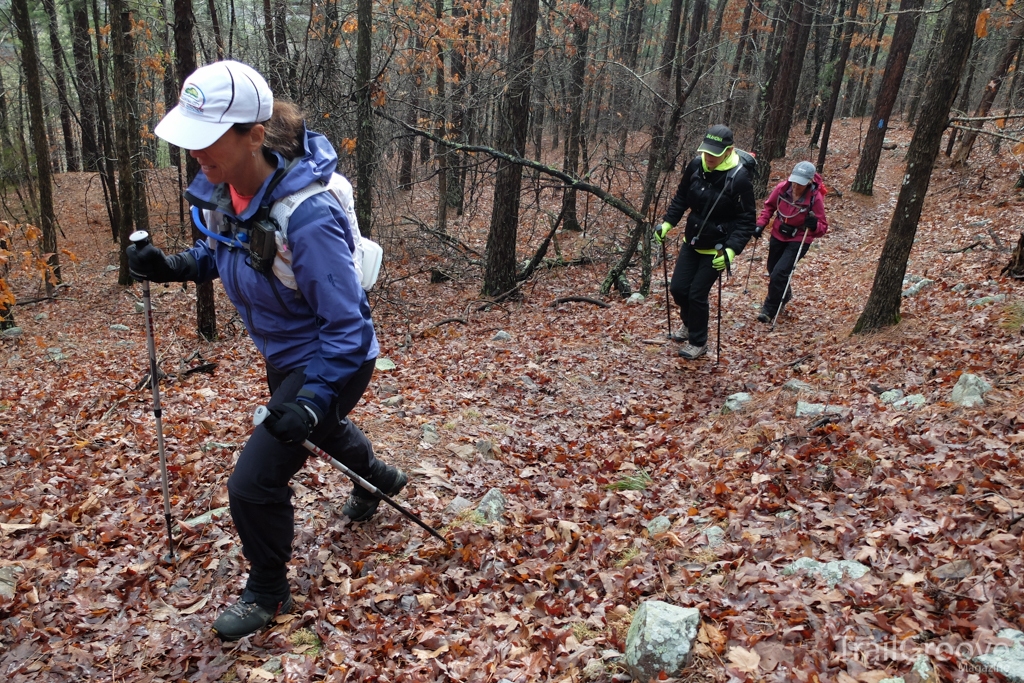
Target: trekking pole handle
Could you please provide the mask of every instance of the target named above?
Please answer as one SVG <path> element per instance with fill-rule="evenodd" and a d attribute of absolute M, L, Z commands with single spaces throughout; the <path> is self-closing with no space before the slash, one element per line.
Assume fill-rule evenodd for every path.
<path fill-rule="evenodd" d="M 724 253 L 724 246 L 721 242 L 715 245 L 715 248 L 717 255 L 722 256 L 724 261 L 725 266 L 725 270 L 728 276 L 731 277 L 731 263 L 727 253 Z"/>
<path fill-rule="evenodd" d="M 134 232 L 129 236 L 129 240 L 138 248 L 140 249 L 148 244 L 151 244 L 150 234 L 144 230 L 139 230 Z"/>

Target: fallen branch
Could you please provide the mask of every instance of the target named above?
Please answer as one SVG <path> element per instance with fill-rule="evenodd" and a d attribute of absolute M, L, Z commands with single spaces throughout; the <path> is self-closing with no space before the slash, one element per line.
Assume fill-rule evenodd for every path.
<path fill-rule="evenodd" d="M 552 302 L 551 306 L 555 306 L 562 303 L 573 302 L 578 302 L 589 303 L 604 308 L 610 308 L 610 305 L 602 301 L 588 297 L 578 296 L 569 296 L 565 297 L 561 297 L 557 298 Z"/>
<path fill-rule="evenodd" d="M 951 250 L 940 250 L 940 253 L 951 254 L 962 253 L 970 250 L 983 244 L 981 241 L 976 241 L 970 245 L 961 249 Z"/>
<path fill-rule="evenodd" d="M 386 114 L 378 108 L 374 108 L 374 113 L 391 122 L 417 135 L 454 150 L 470 153 L 483 153 L 506 162 L 530 168 L 562 180 L 568 188 L 586 192 L 592 194 L 636 221 L 645 223 L 646 217 L 621 199 L 606 191 L 600 187 L 576 178 L 567 173 L 541 163 L 510 154 L 485 146 L 464 144 L 451 141 Z"/>
<path fill-rule="evenodd" d="M 453 317 L 441 320 L 423 329 L 419 334 L 419 336 L 423 336 L 429 331 L 440 327 L 447 324 L 456 323 L 464 325 L 468 324 L 468 320 L 461 317 Z"/>
<path fill-rule="evenodd" d="M 483 255 L 471 247 L 465 244 L 456 238 L 446 233 L 441 232 L 431 228 L 427 224 L 412 217 L 406 216 L 401 216 L 406 220 L 416 225 L 422 230 L 435 237 L 447 245 L 462 251 L 470 253 L 482 259 Z"/>

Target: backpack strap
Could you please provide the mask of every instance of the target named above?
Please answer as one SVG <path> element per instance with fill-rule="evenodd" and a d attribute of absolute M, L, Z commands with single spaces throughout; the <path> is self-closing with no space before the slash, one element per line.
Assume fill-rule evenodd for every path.
<path fill-rule="evenodd" d="M 289 220 L 291 215 L 300 204 L 307 199 L 318 194 L 325 192 L 329 189 L 326 183 L 317 180 L 299 191 L 278 199 L 270 206 L 269 217 L 282 234 L 282 238 L 286 240 Z"/>

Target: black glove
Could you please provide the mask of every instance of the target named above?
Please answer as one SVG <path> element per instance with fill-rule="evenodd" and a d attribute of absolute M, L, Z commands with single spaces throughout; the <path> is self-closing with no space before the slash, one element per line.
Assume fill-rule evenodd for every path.
<path fill-rule="evenodd" d="M 268 414 L 263 423 L 269 433 L 282 443 L 291 444 L 302 443 L 308 439 L 311 432 L 318 423 L 322 416 L 316 407 L 308 403 L 300 403 L 290 402 L 268 409 Z"/>
<path fill-rule="evenodd" d="M 805 229 L 812 233 L 816 232 L 818 224 L 818 220 L 813 213 L 808 212 L 808 213 L 805 219 L 804 226 Z"/>
<path fill-rule="evenodd" d="M 753 236 L 755 240 L 760 239 L 763 233 L 765 226 L 756 226 L 754 231 Z"/>
<path fill-rule="evenodd" d="M 186 252 L 168 256 L 148 241 L 140 248 L 135 244 L 131 244 L 125 249 L 128 257 L 130 274 L 137 280 L 147 280 L 160 283 L 195 280 L 198 275 L 198 266 L 193 256 Z"/>

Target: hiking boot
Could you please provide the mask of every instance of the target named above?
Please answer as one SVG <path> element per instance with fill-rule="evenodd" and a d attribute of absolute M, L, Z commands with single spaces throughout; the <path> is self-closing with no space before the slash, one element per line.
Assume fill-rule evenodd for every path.
<path fill-rule="evenodd" d="M 757 316 L 757 321 L 764 323 L 770 323 L 772 319 L 766 306 L 762 306 L 758 315 Z"/>
<path fill-rule="evenodd" d="M 253 601 L 246 601 L 252 595 L 247 592 L 235 603 L 222 612 L 211 628 L 224 641 L 234 641 L 254 633 L 268 625 L 279 614 L 289 613 L 293 605 L 293 600 L 290 594 L 273 608 L 267 608 Z"/>
<path fill-rule="evenodd" d="M 705 355 L 707 348 L 706 344 L 698 347 L 688 342 L 686 345 L 679 349 L 678 354 L 681 357 L 689 360 L 693 360 Z"/>
<path fill-rule="evenodd" d="M 688 341 L 689 337 L 688 329 L 683 325 L 677 332 L 673 334 L 669 334 L 668 337 L 671 341 L 678 343 L 684 343 Z"/>
<path fill-rule="evenodd" d="M 380 503 L 380 499 L 367 491 L 360 486 L 356 485 L 341 512 L 355 522 L 366 521 L 374 515 Z M 368 481 L 389 497 L 397 495 L 407 484 L 408 478 L 400 469 L 381 463 L 381 469 L 375 476 L 365 477 Z"/>

